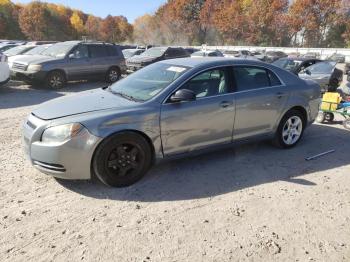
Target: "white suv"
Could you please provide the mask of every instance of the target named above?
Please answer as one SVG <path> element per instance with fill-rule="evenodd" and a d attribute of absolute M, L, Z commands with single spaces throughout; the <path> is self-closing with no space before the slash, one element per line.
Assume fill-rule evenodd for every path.
<path fill-rule="evenodd" d="M 7 61 L 7 57 L 4 55 L 0 54 L 0 86 L 3 85 L 9 81 L 10 77 L 10 70 Z"/>

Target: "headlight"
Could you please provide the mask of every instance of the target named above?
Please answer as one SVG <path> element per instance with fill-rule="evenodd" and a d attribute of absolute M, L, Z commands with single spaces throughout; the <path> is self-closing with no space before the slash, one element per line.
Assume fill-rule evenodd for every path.
<path fill-rule="evenodd" d="M 79 135 L 85 128 L 80 124 L 78 123 L 74 123 L 70 124 L 62 125 L 50 127 L 45 130 L 42 135 L 41 141 L 47 143 L 56 143 L 63 142 L 72 138 Z"/>
<path fill-rule="evenodd" d="M 34 65 L 29 65 L 28 67 L 28 71 L 37 72 L 41 70 L 42 68 L 42 66 L 41 65 L 37 65 L 33 64 Z"/>

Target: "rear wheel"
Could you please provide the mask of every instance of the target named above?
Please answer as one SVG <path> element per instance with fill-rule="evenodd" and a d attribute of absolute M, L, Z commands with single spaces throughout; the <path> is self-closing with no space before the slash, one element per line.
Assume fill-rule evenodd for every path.
<path fill-rule="evenodd" d="M 121 76 L 121 73 L 119 68 L 117 67 L 113 67 L 109 69 L 107 73 L 106 80 L 107 82 L 112 83 L 113 83 L 119 80 Z"/>
<path fill-rule="evenodd" d="M 323 123 L 325 120 L 325 113 L 321 111 L 320 111 L 317 116 L 316 118 L 316 122 L 319 123 Z"/>
<path fill-rule="evenodd" d="M 65 86 L 66 80 L 64 73 L 60 71 L 53 71 L 48 74 L 46 78 L 46 85 L 52 89 L 59 89 Z"/>
<path fill-rule="evenodd" d="M 124 187 L 132 185 L 143 177 L 150 167 L 152 158 L 152 151 L 147 141 L 141 136 L 135 133 L 129 132 L 125 132 L 116 134 L 104 140 L 96 151 L 93 160 L 93 169 L 97 177 L 105 184 L 114 187 Z"/>
<path fill-rule="evenodd" d="M 291 110 L 285 114 L 280 123 L 276 133 L 273 141 L 275 145 L 281 148 L 290 148 L 295 146 L 300 140 L 303 134 L 304 130 L 304 124 L 305 122 L 303 114 L 300 111 L 296 110 Z"/>
<path fill-rule="evenodd" d="M 332 122 L 334 119 L 334 114 L 332 113 L 329 112 L 325 113 L 325 120 L 329 122 Z"/>

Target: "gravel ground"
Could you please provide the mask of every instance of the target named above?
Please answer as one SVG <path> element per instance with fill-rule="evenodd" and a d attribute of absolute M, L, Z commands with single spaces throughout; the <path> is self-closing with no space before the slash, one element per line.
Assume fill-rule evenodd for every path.
<path fill-rule="evenodd" d="M 23 156 L 21 142 L 21 123 L 32 109 L 40 103 L 59 96 L 68 95 L 103 85 L 103 83 L 89 83 L 71 84 L 59 92 L 29 88 L 18 83 L 11 83 L 0 89 L 0 226 L 1 230 L 0 247 L 0 261 L 205 261 L 350 261 L 350 182 L 349 131 L 344 130 L 340 121 L 330 125 L 312 125 L 306 132 L 304 138 L 296 148 L 289 150 L 279 150 L 264 142 L 240 146 L 232 149 L 183 160 L 164 163 L 152 169 L 144 179 L 135 185 L 124 189 L 113 189 L 94 182 L 57 180 L 40 173 L 30 166 Z M 336 149 L 335 153 L 307 162 L 304 158 L 331 149 Z"/>

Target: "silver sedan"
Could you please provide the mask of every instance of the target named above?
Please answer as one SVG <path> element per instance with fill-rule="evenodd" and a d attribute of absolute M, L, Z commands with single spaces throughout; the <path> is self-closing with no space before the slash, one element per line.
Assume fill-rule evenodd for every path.
<path fill-rule="evenodd" d="M 203 151 L 230 146 L 235 142 L 249 140 L 254 138 L 271 139 L 280 148 L 291 148 L 299 142 L 307 125 L 313 122 L 317 115 L 320 99 L 320 86 L 314 82 L 302 80 L 293 74 L 271 65 L 256 61 L 216 58 L 187 59 L 168 60 L 153 64 L 108 87 L 53 100 L 45 103 L 31 113 L 25 122 L 23 134 L 27 154 L 34 167 L 47 174 L 64 179 L 90 179 L 94 174 L 105 184 L 118 187 L 131 185 L 140 179 L 155 162 L 162 159 L 188 155 Z"/>

